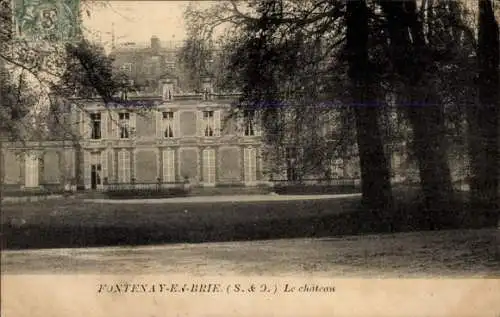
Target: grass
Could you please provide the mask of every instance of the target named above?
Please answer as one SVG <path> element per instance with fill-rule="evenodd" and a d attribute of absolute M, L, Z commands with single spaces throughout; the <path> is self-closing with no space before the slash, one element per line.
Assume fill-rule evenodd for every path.
<path fill-rule="evenodd" d="M 104 246 L 107 245 L 133 245 L 163 243 L 187 242 L 228 241 L 312 236 L 321 236 L 332 234 L 351 234 L 349 219 L 339 222 L 334 220 L 341 213 L 351 213 L 359 208 L 357 199 L 319 200 L 260 202 L 184 203 L 172 204 L 129 205 L 123 204 L 83 204 L 77 200 L 60 202 L 46 201 L 28 204 L 5 205 L 2 209 L 2 221 L 3 247 L 7 249 Z M 19 219 L 24 219 L 25 223 L 18 226 Z"/>
<path fill-rule="evenodd" d="M 423 212 L 418 196 L 414 192 L 397 193 L 396 209 L 382 218 L 363 208 L 359 198 L 283 201 L 249 202 L 187 203 L 163 204 L 114 204 L 84 203 L 78 199 L 59 201 L 44 201 L 27 204 L 2 205 L 2 247 L 9 249 L 109 246 L 114 245 L 141 245 L 184 242 L 195 243 L 214 241 L 232 241 L 332 236 L 390 232 L 413 231 L 428 229 L 428 220 L 425 216 L 433 214 Z M 476 213 L 459 196 L 454 202 L 448 214 L 450 222 L 444 229 L 482 226 L 468 223 L 466 219 L 478 219 L 477 215 L 470 217 L 470 213 Z"/>

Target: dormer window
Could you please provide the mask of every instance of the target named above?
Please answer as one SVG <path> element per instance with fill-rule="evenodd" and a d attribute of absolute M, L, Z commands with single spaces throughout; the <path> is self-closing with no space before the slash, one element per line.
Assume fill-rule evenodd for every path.
<path fill-rule="evenodd" d="M 207 77 L 202 79 L 201 88 L 204 100 L 209 100 L 213 91 L 212 90 L 212 83 L 210 78 Z"/>
<path fill-rule="evenodd" d="M 173 83 L 169 81 L 162 83 L 162 89 L 163 99 L 166 100 L 172 100 L 173 89 L 174 87 Z"/>

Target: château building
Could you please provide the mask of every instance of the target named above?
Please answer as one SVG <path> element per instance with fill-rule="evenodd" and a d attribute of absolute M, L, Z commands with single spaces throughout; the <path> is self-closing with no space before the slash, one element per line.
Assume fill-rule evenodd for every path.
<path fill-rule="evenodd" d="M 168 186 L 187 181 L 196 186 L 214 186 L 218 184 L 254 185 L 265 182 L 262 170 L 262 161 L 260 153 L 260 140 L 261 130 L 252 112 L 248 111 L 238 120 L 230 118 L 230 105 L 239 95 L 218 93 L 214 90 L 210 77 L 202 78 L 202 93 L 180 93 L 178 79 L 171 74 L 175 72 L 172 51 L 160 50 L 158 40 L 153 36 L 150 48 L 134 50 L 129 47 L 112 52 L 117 70 L 128 70 L 131 79 L 143 89 L 127 94 L 122 101 L 105 106 L 99 99 L 74 100 L 74 104 L 67 105 L 64 125 L 71 128 L 73 139 L 64 138 L 41 142 L 29 142 L 16 146 L 12 144 L 4 152 L 4 183 L 7 187 L 36 188 L 40 186 L 55 187 L 70 183 L 88 189 L 100 189 L 106 184 L 140 184 L 144 186 L 161 184 Z"/>
<path fill-rule="evenodd" d="M 209 77 L 204 82 L 204 94 L 175 95 L 175 80 L 167 79 L 161 83 L 162 95 L 150 97 L 129 97 L 125 103 L 106 108 L 98 103 L 88 105 L 85 109 L 76 111 L 82 122 L 79 132 L 83 135 L 82 144 L 84 167 L 84 182 L 86 188 L 97 188 L 106 181 L 112 184 L 126 183 L 149 184 L 162 183 L 166 185 L 182 182 L 186 180 L 195 185 L 212 186 L 219 184 L 239 184 L 252 185 L 264 181 L 262 174 L 262 163 L 259 158 L 260 144 L 260 130 L 248 113 L 245 119 L 243 130 L 228 119 L 231 102 L 236 96 L 213 93 Z"/>
<path fill-rule="evenodd" d="M 174 45 L 163 47 L 157 37 L 152 37 L 149 47 L 137 47 L 131 44 L 116 48 L 111 53 L 116 71 L 125 72 L 136 90 L 124 94 L 120 102 L 104 105 L 99 98 L 80 100 L 76 98 L 62 108 L 63 118 L 53 131 L 60 130 L 61 123 L 69 131 L 60 131 L 45 141 L 29 141 L 22 144 L 6 143 L 3 152 L 3 183 L 7 189 L 73 186 L 88 190 L 101 189 L 107 186 L 174 186 L 187 181 L 194 186 L 243 185 L 250 186 L 269 183 L 270 178 L 297 181 L 294 149 L 285 149 L 286 159 L 281 171 L 269 173 L 267 167 L 275 163 L 273 158 L 264 159 L 263 136 L 258 113 L 249 109 L 238 116 L 232 116 L 231 103 L 240 96 L 235 93 L 218 92 L 210 76 L 200 77 L 201 89 L 197 92 L 183 92 L 175 55 L 178 48 Z M 335 177 L 356 177 L 356 163 L 346 164 L 335 161 Z M 322 174 L 311 177 L 323 178 Z"/>

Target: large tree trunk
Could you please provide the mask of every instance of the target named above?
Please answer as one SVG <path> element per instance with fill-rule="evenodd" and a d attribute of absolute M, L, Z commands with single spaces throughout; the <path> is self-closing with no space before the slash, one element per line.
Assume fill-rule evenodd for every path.
<path fill-rule="evenodd" d="M 499 77 L 499 29 L 490 0 L 478 0 L 479 12 L 479 26 L 477 56 L 477 61 L 479 70 L 478 91 L 479 101 L 478 105 L 470 105 L 468 113 L 470 138 L 469 139 L 469 153 L 471 160 L 471 179 L 470 183 L 471 195 L 471 201 L 479 216 L 482 221 L 481 225 L 491 225 L 496 226 L 498 220 L 499 200 L 499 145 L 498 141 L 499 125 L 499 92 L 500 88 Z"/>
<path fill-rule="evenodd" d="M 437 105 L 430 105 L 419 107 L 413 106 L 406 109 L 413 132 L 413 144 L 419 169 L 421 187 L 424 200 L 424 212 L 422 215 L 421 224 L 424 228 L 431 229 L 438 229 L 455 225 L 455 220 L 451 215 L 450 199 L 453 194 L 453 189 L 447 155 L 445 133 L 443 108 Z"/>
<path fill-rule="evenodd" d="M 363 203 L 382 221 L 392 208 L 392 192 L 390 180 L 390 173 L 387 158 L 385 154 L 378 120 L 380 113 L 379 109 L 375 106 L 376 97 L 373 71 L 370 67 L 368 51 L 368 36 L 369 32 L 368 21 L 368 10 L 365 1 L 347 1 L 347 45 L 346 50 L 348 55 L 349 69 L 349 75 L 352 86 L 352 99 L 355 109 L 357 139 L 361 170 Z"/>
<path fill-rule="evenodd" d="M 454 224 L 454 220 L 451 215 L 450 202 L 453 192 L 449 167 L 446 153 L 447 153 L 444 116 L 444 110 L 440 105 L 440 101 L 432 86 L 427 83 L 426 73 L 431 71 L 429 67 L 431 63 L 424 37 L 422 21 L 418 18 L 415 1 L 379 1 L 386 17 L 391 44 L 392 58 L 395 70 L 402 78 L 407 101 L 411 104 L 405 106 L 413 132 L 415 152 L 419 167 L 421 186 L 424 199 L 425 208 L 422 212 L 422 221 L 421 225 L 428 229 L 440 229 Z"/>

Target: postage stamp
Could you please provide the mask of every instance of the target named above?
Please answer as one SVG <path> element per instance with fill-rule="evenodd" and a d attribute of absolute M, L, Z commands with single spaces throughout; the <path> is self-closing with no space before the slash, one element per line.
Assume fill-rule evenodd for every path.
<path fill-rule="evenodd" d="M 76 37 L 79 32 L 79 22 L 80 0 L 13 0 L 14 10 L 14 21 L 16 28 L 16 33 L 19 37 L 31 40 L 46 40 L 53 41 L 68 40 Z"/>

